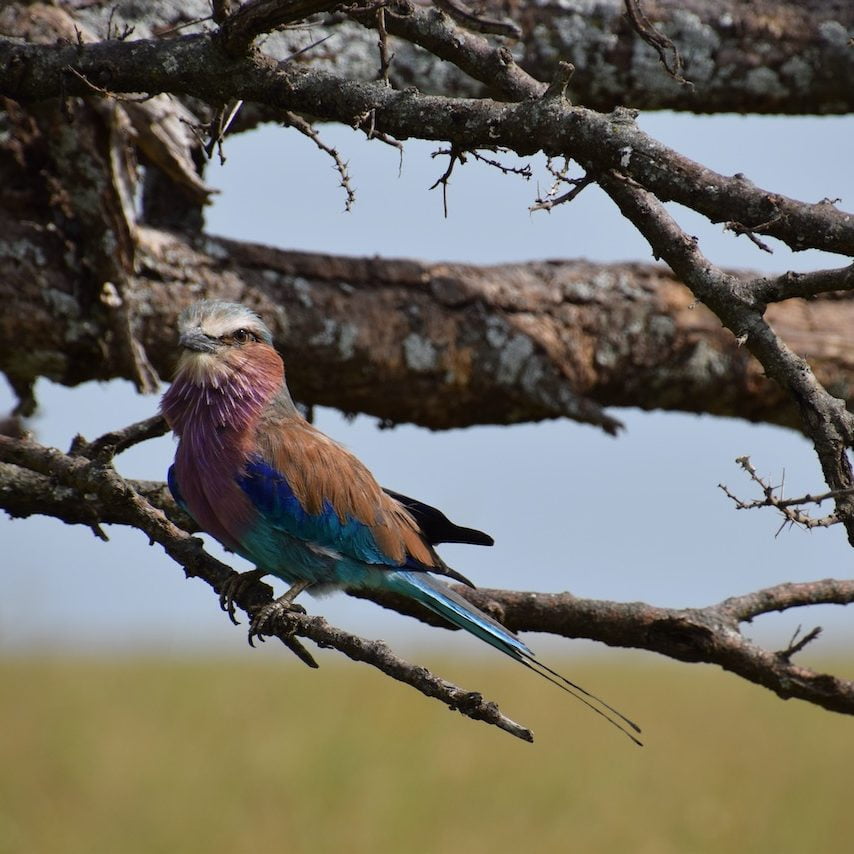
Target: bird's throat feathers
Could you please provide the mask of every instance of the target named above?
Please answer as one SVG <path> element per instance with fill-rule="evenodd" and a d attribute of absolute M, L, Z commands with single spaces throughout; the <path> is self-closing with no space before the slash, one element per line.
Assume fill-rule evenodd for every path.
<path fill-rule="evenodd" d="M 256 422 L 264 408 L 279 395 L 288 395 L 284 380 L 284 367 L 281 359 L 272 347 L 262 343 L 253 343 L 222 354 L 184 351 L 179 360 L 174 381 L 162 400 L 160 409 L 175 433 L 183 438 L 209 439 L 224 432 L 243 432 Z"/>

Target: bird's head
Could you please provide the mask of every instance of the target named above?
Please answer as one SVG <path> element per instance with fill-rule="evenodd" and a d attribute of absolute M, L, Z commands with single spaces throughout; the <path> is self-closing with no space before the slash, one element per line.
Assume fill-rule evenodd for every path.
<path fill-rule="evenodd" d="M 179 318 L 179 345 L 181 349 L 176 374 L 198 385 L 210 385 L 217 387 L 227 378 L 252 366 L 260 368 L 272 362 L 282 364 L 273 347 L 271 331 L 254 312 L 242 305 L 230 302 L 207 300 L 195 303 L 183 311 Z"/>

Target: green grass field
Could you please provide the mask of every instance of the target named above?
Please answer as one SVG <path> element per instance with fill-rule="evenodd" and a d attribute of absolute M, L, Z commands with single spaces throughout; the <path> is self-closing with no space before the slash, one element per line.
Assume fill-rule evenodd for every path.
<path fill-rule="evenodd" d="M 534 746 L 465 718 L 363 667 L 327 655 L 317 673 L 270 654 L 248 664 L 242 661 L 62 658 L 0 658 L 0 853 L 5 854 L 194 854 L 292 852 L 450 853 L 557 852 L 656 854 L 711 852 L 826 854 L 853 850 L 854 720 L 792 701 L 785 703 L 714 669 L 660 662 L 643 655 L 605 656 L 595 662 L 562 662 L 566 672 L 624 709 L 644 725 L 646 745 L 642 750 L 555 689 L 502 659 L 439 662 L 438 671 L 501 702 L 507 714 L 535 729 Z"/>

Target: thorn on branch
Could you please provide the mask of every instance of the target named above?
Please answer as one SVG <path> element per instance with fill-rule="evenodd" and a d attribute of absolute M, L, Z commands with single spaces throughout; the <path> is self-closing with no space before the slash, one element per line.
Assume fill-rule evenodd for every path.
<path fill-rule="evenodd" d="M 560 196 L 551 198 L 538 198 L 535 203 L 528 209 L 532 212 L 539 210 L 544 210 L 549 211 L 553 208 L 559 205 L 571 202 L 582 192 L 584 188 L 594 182 L 592 177 L 586 175 L 577 179 L 573 179 L 570 183 L 575 184 L 573 188 Z"/>
<path fill-rule="evenodd" d="M 659 30 L 649 19 L 643 10 L 640 0 L 625 0 L 625 5 L 628 17 L 633 28 L 641 38 L 645 42 L 654 48 L 658 54 L 661 63 L 669 75 L 676 81 L 682 85 L 694 88 L 693 84 L 682 75 L 684 66 L 681 54 L 671 39 Z"/>
<path fill-rule="evenodd" d="M 344 190 L 346 195 L 345 206 L 345 211 L 349 212 L 355 202 L 355 192 L 352 187 L 346 163 L 342 160 L 336 149 L 324 143 L 318 132 L 311 123 L 299 115 L 287 110 L 284 115 L 284 124 L 293 128 L 308 138 L 323 152 L 331 158 L 340 177 L 340 185 Z"/>

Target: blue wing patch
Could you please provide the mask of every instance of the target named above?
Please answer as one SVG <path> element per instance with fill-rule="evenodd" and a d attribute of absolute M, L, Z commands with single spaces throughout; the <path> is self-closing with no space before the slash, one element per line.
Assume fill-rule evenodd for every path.
<path fill-rule="evenodd" d="M 167 485 L 175 501 L 182 510 L 189 514 L 189 510 L 181 494 L 175 471 L 175 467 L 174 464 L 169 467 L 167 475 Z"/>
<path fill-rule="evenodd" d="M 321 513 L 311 515 L 304 509 L 284 476 L 272 466 L 257 456 L 250 460 L 238 482 L 263 520 L 260 524 L 271 527 L 292 537 L 363 563 L 399 568 L 400 566 L 381 551 L 368 525 L 350 516 L 342 522 L 330 503 L 325 500 Z"/>

